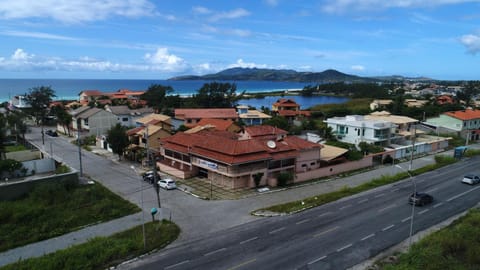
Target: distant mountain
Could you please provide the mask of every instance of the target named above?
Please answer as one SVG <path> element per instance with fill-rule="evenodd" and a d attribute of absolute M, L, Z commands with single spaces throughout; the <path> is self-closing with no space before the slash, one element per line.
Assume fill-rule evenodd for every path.
<path fill-rule="evenodd" d="M 379 81 L 379 79 L 357 76 L 343 73 L 336 70 L 330 69 L 320 72 L 298 72 L 294 70 L 258 69 L 260 68 L 230 68 L 217 73 L 200 76 L 189 75 L 170 78 L 169 80 L 207 80 L 230 81 L 242 81 L 246 80 L 267 81 L 282 81 L 305 82 L 319 83 L 336 82 L 372 82 Z"/>

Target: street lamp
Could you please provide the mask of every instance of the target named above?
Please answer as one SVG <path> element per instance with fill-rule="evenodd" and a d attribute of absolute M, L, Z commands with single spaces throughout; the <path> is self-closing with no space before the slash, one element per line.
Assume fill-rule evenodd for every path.
<path fill-rule="evenodd" d="M 143 181 L 144 180 L 140 179 L 140 184 L 141 198 L 141 202 L 142 220 L 142 225 L 143 241 L 144 249 L 146 249 L 146 243 L 145 226 L 144 208 L 143 190 Z M 134 171 L 136 175 L 139 175 L 135 167 L 132 165 L 130 168 Z"/>
<path fill-rule="evenodd" d="M 409 249 L 410 249 L 412 242 L 413 227 L 414 221 L 415 208 L 416 194 L 416 184 L 414 179 L 411 174 L 409 170 L 404 169 L 404 168 L 397 164 L 395 167 L 399 168 L 407 173 L 412 183 L 413 187 L 413 199 L 411 215 L 410 224 L 409 243 Z"/>

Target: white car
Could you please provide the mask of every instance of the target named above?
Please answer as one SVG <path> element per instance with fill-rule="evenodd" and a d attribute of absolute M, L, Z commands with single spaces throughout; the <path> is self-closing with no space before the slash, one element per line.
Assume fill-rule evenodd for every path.
<path fill-rule="evenodd" d="M 176 189 L 176 185 L 175 181 L 169 178 L 167 178 L 165 179 L 160 180 L 156 183 L 158 183 L 159 187 L 169 190 L 172 189 Z"/>
<path fill-rule="evenodd" d="M 472 185 L 478 184 L 480 181 L 480 177 L 477 175 L 471 174 L 467 174 L 469 175 L 465 175 L 461 182 L 464 183 Z"/>

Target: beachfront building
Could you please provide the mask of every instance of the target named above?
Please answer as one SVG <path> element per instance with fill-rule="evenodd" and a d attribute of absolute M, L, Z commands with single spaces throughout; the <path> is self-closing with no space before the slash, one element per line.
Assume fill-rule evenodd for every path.
<path fill-rule="evenodd" d="M 264 121 L 271 118 L 271 116 L 267 114 L 261 112 L 257 110 L 251 110 L 247 108 L 249 107 L 244 105 L 241 105 L 237 106 L 237 112 L 241 121 L 246 125 L 248 126 L 257 125 L 262 125 Z"/>
<path fill-rule="evenodd" d="M 311 112 L 303 110 L 305 111 L 300 110 L 300 105 L 298 104 L 292 99 L 281 98 L 276 101 L 276 102 L 272 104 L 272 113 L 284 117 L 291 123 L 292 123 L 296 120 L 300 120 L 311 116 Z"/>
<path fill-rule="evenodd" d="M 119 103 L 126 104 L 128 103 L 132 105 L 145 105 L 146 103 L 139 98 L 146 92 L 144 91 L 133 91 L 126 89 L 121 89 L 115 92 L 104 92 L 97 90 L 84 90 L 79 93 L 79 101 L 82 105 L 86 105 L 92 102 L 104 105 L 115 103 L 117 104 Z"/>
<path fill-rule="evenodd" d="M 187 127 L 193 127 L 199 123 L 201 119 L 216 119 L 231 120 L 236 122 L 238 120 L 238 116 L 234 108 L 207 108 L 205 109 L 201 108 L 195 109 L 189 108 L 184 109 L 175 109 L 174 114 L 176 119 L 180 121 Z"/>
<path fill-rule="evenodd" d="M 359 143 L 364 142 L 377 145 L 384 146 L 390 145 L 392 136 L 393 136 L 396 127 L 393 123 L 381 120 L 369 120 L 364 118 L 366 117 L 359 115 L 350 115 L 345 117 L 337 117 L 329 118 L 324 121 L 332 130 L 337 139 L 343 142 L 350 143 L 358 146 Z"/>
<path fill-rule="evenodd" d="M 11 98 L 8 105 L 10 110 L 18 110 L 27 109 L 31 108 L 31 106 L 27 101 L 26 96 L 22 95 L 16 95 Z"/>

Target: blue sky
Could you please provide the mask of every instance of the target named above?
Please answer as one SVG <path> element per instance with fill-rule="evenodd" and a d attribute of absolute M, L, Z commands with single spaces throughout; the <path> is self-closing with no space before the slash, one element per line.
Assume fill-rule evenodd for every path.
<path fill-rule="evenodd" d="M 199 1 L 141 0 L 0 0 L 0 78 L 83 78 L 128 79 L 165 79 L 176 75 L 214 73 L 230 67 L 255 67 L 319 72 L 329 68 L 361 76 L 401 75 L 408 76 L 423 76 L 439 79 L 454 80 L 459 79 L 480 80 L 480 1 L 452 0 L 328 0 L 313 1 L 265 0 L 226 1 L 222 0 Z"/>

